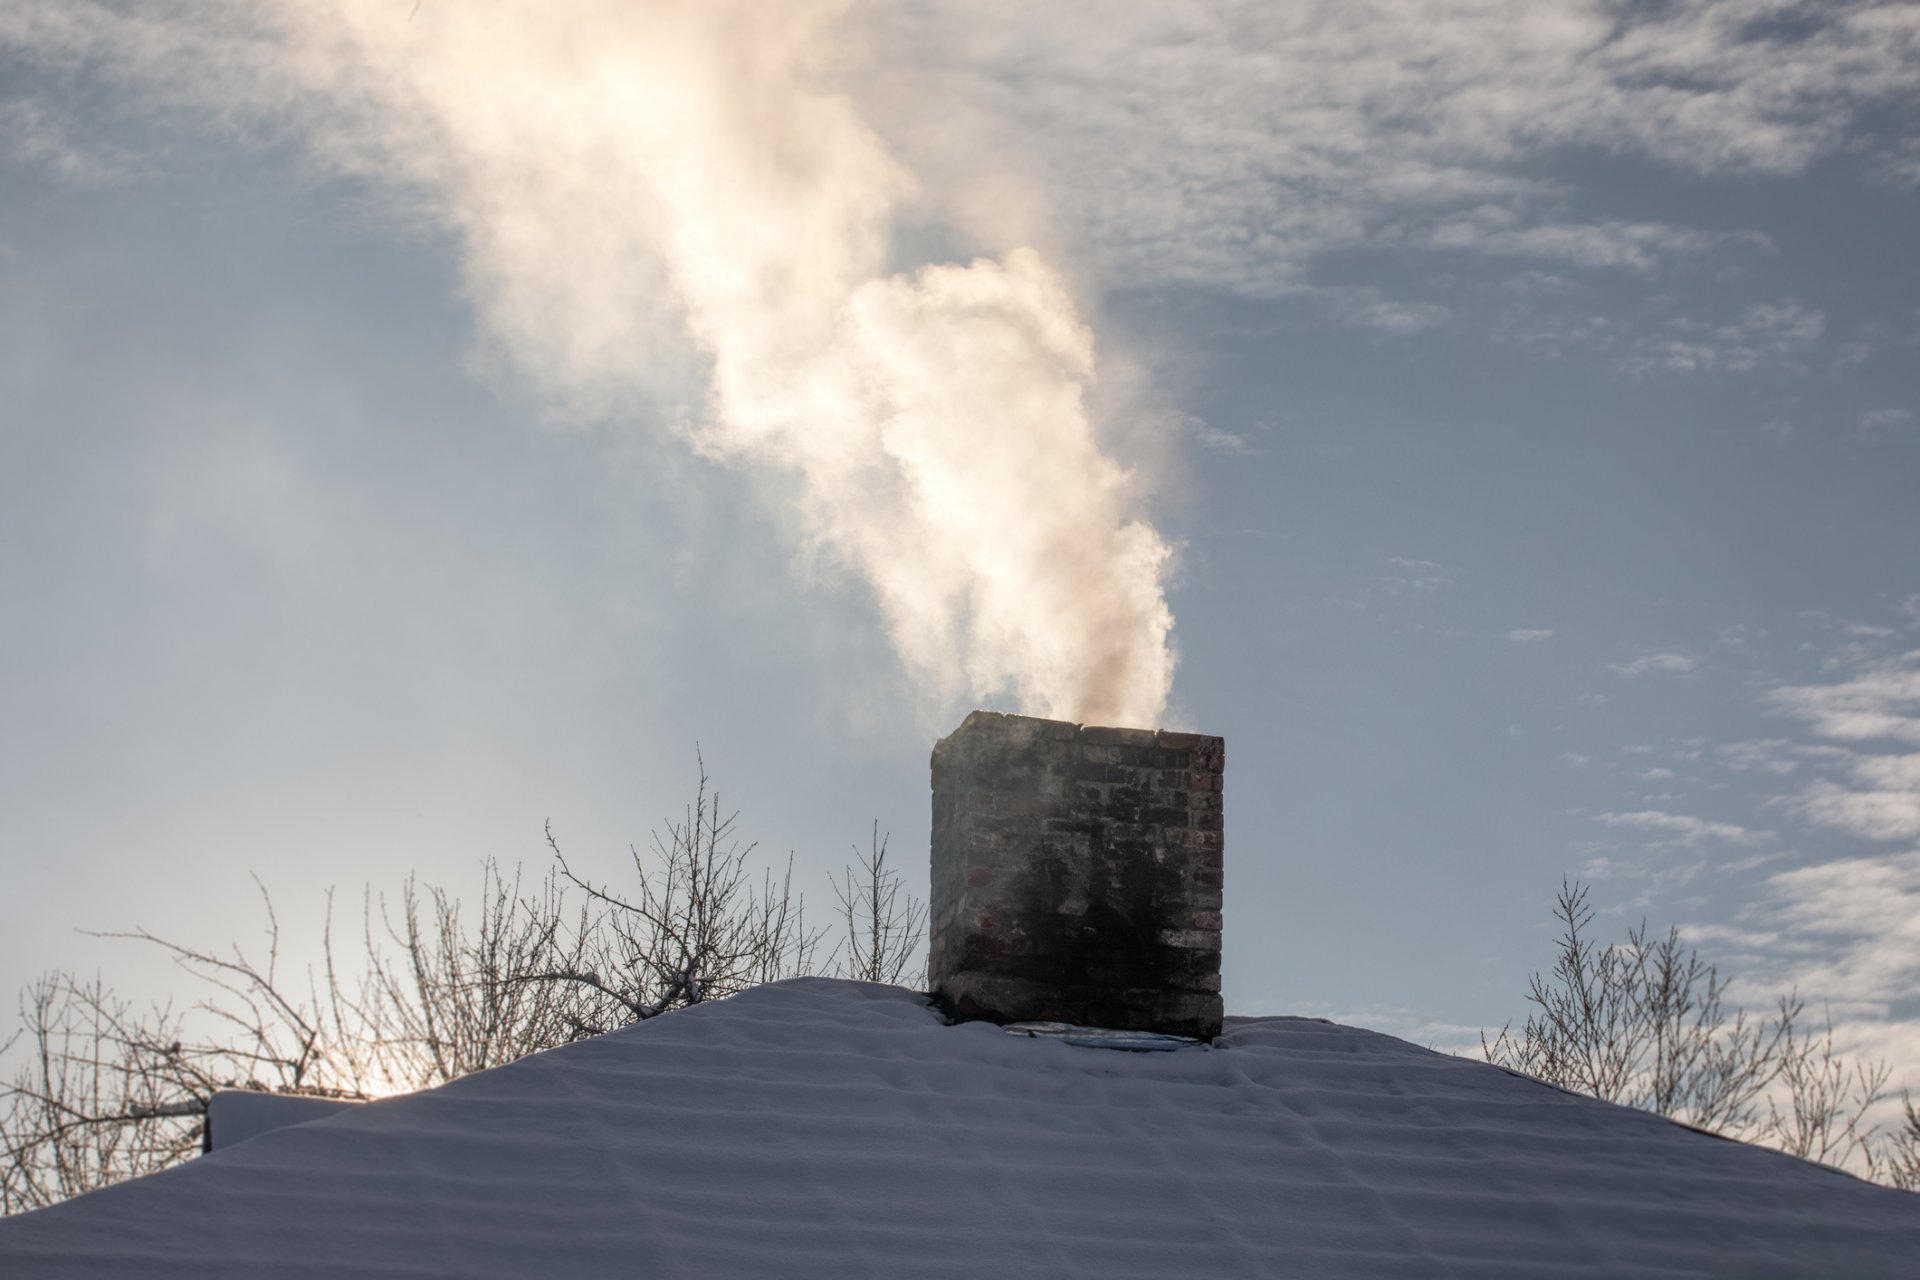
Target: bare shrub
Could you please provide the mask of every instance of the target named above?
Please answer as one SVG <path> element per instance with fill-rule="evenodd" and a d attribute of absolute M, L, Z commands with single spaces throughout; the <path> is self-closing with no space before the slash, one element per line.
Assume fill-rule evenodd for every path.
<path fill-rule="evenodd" d="M 810 972 L 821 934 L 804 925 L 804 900 L 792 893 L 792 858 L 777 883 L 768 869 L 756 885 L 747 862 L 756 845 L 741 845 L 733 834 L 738 812 L 724 814 L 718 792 L 711 794 L 703 760 L 696 793 L 682 820 L 654 834 L 650 858 L 630 849 L 638 889 L 624 896 L 575 874 L 548 826 L 547 837 L 564 879 L 584 892 L 595 913 L 578 928 L 573 949 L 559 964 L 517 974 L 511 980 L 520 985 L 561 983 L 583 998 L 576 1010 L 580 1033 L 597 1034 L 707 999 L 727 996 L 768 981 Z"/>
<path fill-rule="evenodd" d="M 1868 1115 L 1885 1097 L 1890 1070 L 1884 1062 L 1849 1063 L 1834 1048 L 1830 1019 L 1818 1032 L 1806 1028 L 1804 1003 L 1795 995 L 1780 997 L 1772 1014 L 1757 1017 L 1725 1006 L 1726 981 L 1670 928 L 1665 935 L 1650 935 L 1645 922 L 1629 930 L 1626 943 L 1599 945 L 1589 932 L 1593 917 L 1587 886 L 1564 881 L 1552 911 L 1561 928 L 1552 973 L 1531 975 L 1526 999 L 1533 1007 L 1518 1035 L 1507 1025 L 1492 1040 L 1481 1034 L 1484 1058 L 1576 1092 L 1665 1115 L 1684 1124 L 1836 1166 L 1851 1166 L 1900 1186 L 1890 1172 L 1900 1159 L 1895 1136 L 1868 1123 Z"/>
<path fill-rule="evenodd" d="M 823 933 L 807 927 L 790 860 L 779 876 L 754 869 L 754 846 L 735 839 L 736 813 L 725 811 L 701 763 L 696 792 L 681 819 L 656 832 L 647 853 L 632 848 L 632 888 L 620 891 L 576 874 L 548 829 L 554 864 L 534 886 L 488 862 L 472 909 L 447 890 L 408 879 L 395 901 L 364 899 L 360 962 L 350 975 L 336 960 L 331 900 L 319 965 L 292 974 L 282 970 L 280 925 L 264 886 L 265 951 L 195 949 L 143 930 L 102 936 L 131 939 L 167 954 L 201 998 L 187 1008 L 133 1006 L 100 981 L 50 974 L 21 993 L 19 1030 L 0 1050 L 15 1067 L 0 1093 L 0 1213 L 20 1212 L 175 1163 L 198 1151 L 208 1099 L 226 1087 L 354 1099 L 425 1087 L 781 977 L 815 972 Z M 870 855 L 844 876 L 842 970 L 891 982 L 903 973 L 924 925 L 924 906 L 906 897 L 877 837 Z"/>
<path fill-rule="evenodd" d="M 1903 1092 L 1901 1120 L 1880 1149 L 1880 1166 L 1876 1172 L 1878 1179 L 1890 1185 L 1911 1191 L 1920 1191 L 1920 1110 L 1909 1093 Z"/>
<path fill-rule="evenodd" d="M 842 976 L 883 983 L 897 983 L 917 956 L 927 923 L 927 906 L 908 894 L 903 899 L 903 883 L 897 870 L 886 866 L 888 838 L 881 835 L 875 822 L 869 851 L 864 854 L 853 848 L 859 864 L 847 867 L 834 886 L 847 930 L 835 972 Z"/>
<path fill-rule="evenodd" d="M 383 1083 L 403 1089 L 429 1087 L 588 1035 L 601 1019 L 597 1003 L 585 993 L 555 984 L 524 982 L 524 975 L 580 964 L 594 926 L 590 908 L 570 906 L 559 870 L 550 869 L 535 889 L 524 892 L 518 869 L 510 883 L 491 859 L 483 867 L 481 892 L 469 926 L 463 903 L 446 889 L 408 879 L 401 892 L 397 920 L 382 901 L 379 916 L 381 930 L 398 954 L 389 954 L 369 923 L 360 1009 L 364 1010 L 365 1049 Z"/>
<path fill-rule="evenodd" d="M 1856 1163 L 1875 1175 L 1881 1162 L 1879 1135 L 1867 1115 L 1886 1096 L 1891 1069 L 1885 1062 L 1848 1062 L 1834 1051 L 1830 1015 L 1818 1033 L 1808 1034 L 1791 1025 L 1779 1053 L 1779 1086 L 1768 1097 L 1768 1114 L 1759 1131 L 1758 1141 L 1803 1158 L 1838 1167 Z"/>
<path fill-rule="evenodd" d="M 122 1178 L 157 1171 L 198 1150 L 200 1108 L 184 1109 L 178 1088 L 179 1020 L 165 1009 L 142 1018 L 96 980 L 85 982 L 58 973 L 37 980 L 20 995 L 21 1028 L 7 1048 L 24 1041 L 30 1051 L 5 1092 L 0 1115 L 0 1214 L 40 1207 Z"/>
<path fill-rule="evenodd" d="M 45 977 L 22 993 L 20 1009 L 27 1060 L 0 1092 L 0 1208 L 9 1213 L 45 1205 L 91 1188 L 164 1167 L 198 1150 L 207 1101 L 217 1089 L 239 1088 L 327 1097 L 367 1097 L 377 1058 L 372 1023 L 343 992 L 334 969 L 330 926 L 324 943 L 324 975 L 307 973 L 304 993 L 280 974 L 280 928 L 265 888 L 260 889 L 268 924 L 265 955 L 257 960 L 237 945 L 222 953 L 189 948 L 143 931 L 102 936 L 132 938 L 161 949 L 206 994 L 187 1015 L 166 1004 L 141 1010 L 96 979 L 87 983 L 59 973 Z"/>

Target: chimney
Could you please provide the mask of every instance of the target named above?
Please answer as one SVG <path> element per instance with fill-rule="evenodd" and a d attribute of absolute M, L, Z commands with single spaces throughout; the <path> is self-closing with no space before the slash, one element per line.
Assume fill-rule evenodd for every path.
<path fill-rule="evenodd" d="M 1210 1038 L 1221 1029 L 1220 965 L 1223 739 L 1199 734 L 1099 727 L 976 710 L 932 751 L 930 982 L 936 997 L 959 1016 L 1000 1022 L 1051 1021 Z"/>

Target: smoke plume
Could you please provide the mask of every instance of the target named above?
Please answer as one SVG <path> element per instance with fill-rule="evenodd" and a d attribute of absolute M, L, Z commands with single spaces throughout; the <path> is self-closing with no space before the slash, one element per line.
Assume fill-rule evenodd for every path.
<path fill-rule="evenodd" d="M 1153 725 L 1164 710 L 1175 665 L 1163 588 L 1170 548 L 1141 515 L 1137 478 L 1102 449 L 1087 404 L 1097 371 L 1093 339 L 1062 279 L 1032 249 L 988 244 L 974 261 L 902 267 L 894 260 L 917 184 L 861 112 L 847 84 L 859 50 L 853 0 L 579 0 L 559 6 L 534 0 L 280 0 L 273 6 L 195 5 L 198 21 L 226 19 L 248 33 L 223 45 L 226 79 L 279 111 L 327 161 L 402 189 L 460 236 L 467 286 L 490 343 L 571 414 L 624 419 L 657 402 L 663 370 L 695 371 L 705 391 L 681 428 L 699 450 L 790 477 L 794 515 L 810 549 L 855 569 L 868 584 L 910 678 L 939 700 L 1000 701 L 1033 713 L 1092 722 Z"/>

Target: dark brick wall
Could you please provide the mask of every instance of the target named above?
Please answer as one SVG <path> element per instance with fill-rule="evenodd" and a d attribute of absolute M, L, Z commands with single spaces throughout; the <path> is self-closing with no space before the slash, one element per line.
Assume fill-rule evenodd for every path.
<path fill-rule="evenodd" d="M 1223 739 L 1196 734 L 1099 727 L 976 711 L 932 751 L 930 982 L 935 994 L 960 1015 L 998 1021 L 1045 1020 L 1210 1037 L 1220 1032 Z"/>

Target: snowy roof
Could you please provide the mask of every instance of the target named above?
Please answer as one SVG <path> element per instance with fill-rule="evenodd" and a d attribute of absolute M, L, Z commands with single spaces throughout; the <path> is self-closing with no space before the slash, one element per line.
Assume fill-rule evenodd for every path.
<path fill-rule="evenodd" d="M 0 1275 L 33 1276 L 700 1277 L 1219 1277 L 1913 1276 L 1920 1258 L 1920 1198 L 1366 1031 L 1303 1018 L 1231 1019 L 1214 1047 L 1135 1053 L 941 1020 L 920 996 L 897 988 L 805 978 L 689 1009 L 436 1088 L 279 1129 L 150 1177 L 0 1223 Z"/>

